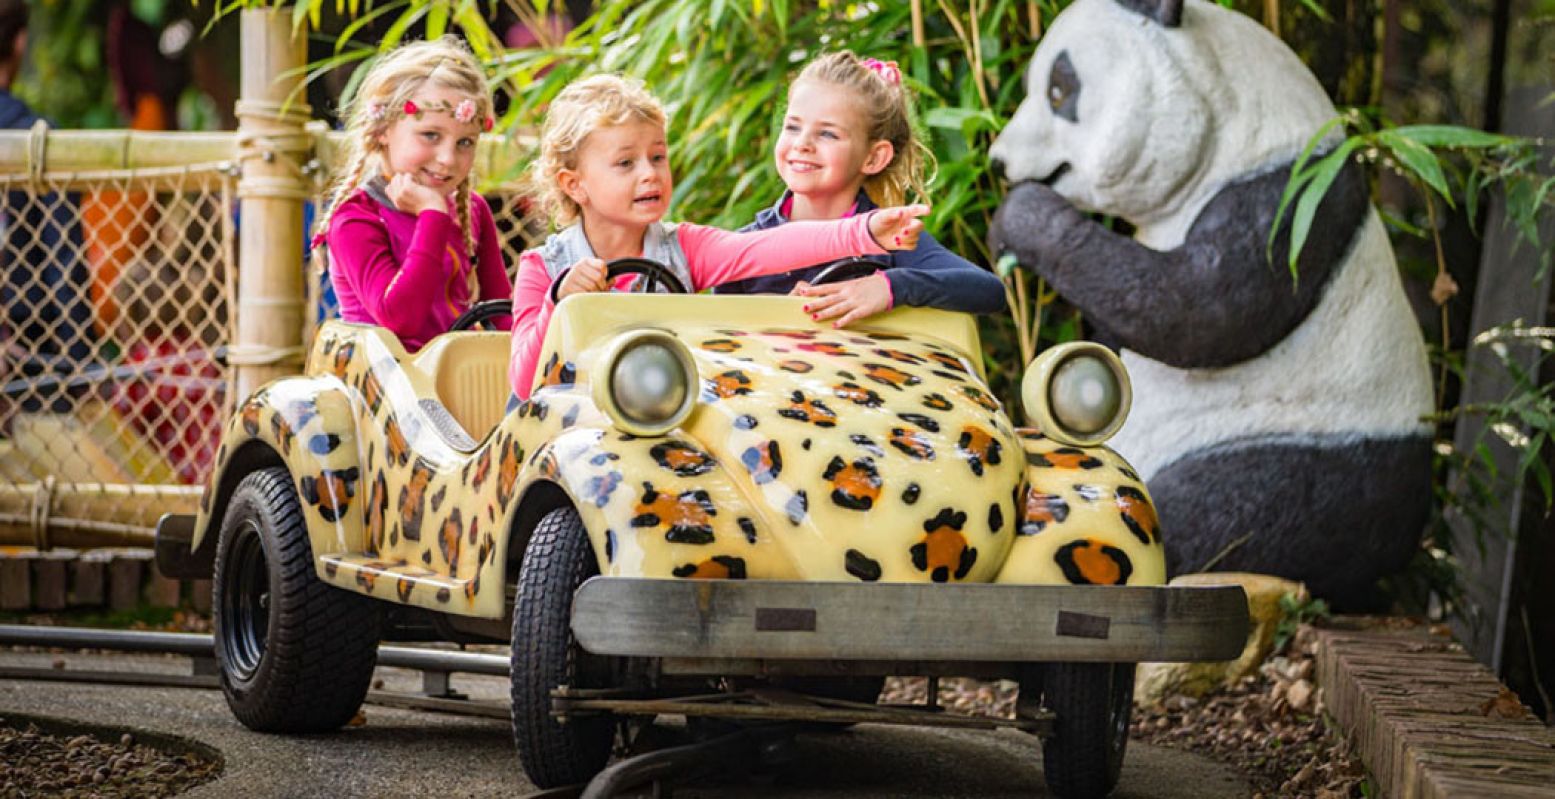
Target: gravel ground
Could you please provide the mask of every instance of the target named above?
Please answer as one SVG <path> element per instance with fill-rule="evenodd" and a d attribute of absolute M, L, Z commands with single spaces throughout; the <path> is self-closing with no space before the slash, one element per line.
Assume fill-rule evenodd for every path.
<path fill-rule="evenodd" d="M 72 735 L 56 728 L 47 733 L 31 720 L 19 718 L 0 718 L 0 797 L 23 799 L 30 797 L 162 797 L 175 795 L 218 776 L 222 761 L 187 749 L 174 751 L 140 742 L 128 732 L 115 736 L 107 730 Z"/>
<path fill-rule="evenodd" d="M 1367 774 L 1359 758 L 1326 719 L 1320 692 L 1311 681 L 1314 664 L 1311 631 L 1303 628 L 1283 653 L 1270 658 L 1256 677 L 1247 677 L 1235 686 L 1201 698 L 1175 697 L 1160 705 L 1135 708 L 1130 733 L 1133 740 L 1157 746 L 1190 751 L 1235 767 L 1255 787 L 1254 799 L 1281 797 L 1313 797 L 1317 799 L 1345 799 L 1365 796 Z M 1018 686 L 1010 681 L 987 682 L 955 678 L 939 681 L 939 703 L 953 713 L 1013 718 Z M 920 678 L 889 679 L 881 696 L 885 702 L 924 703 L 928 695 L 927 680 Z"/>

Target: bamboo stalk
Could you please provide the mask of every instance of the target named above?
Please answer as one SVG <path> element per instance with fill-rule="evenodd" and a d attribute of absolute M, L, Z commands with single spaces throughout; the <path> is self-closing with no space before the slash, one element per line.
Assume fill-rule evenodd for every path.
<path fill-rule="evenodd" d="M 116 130 L 58 130 L 47 133 L 42 173 L 52 188 L 100 188 L 102 183 L 117 180 L 133 180 L 135 190 L 172 189 L 199 181 L 219 179 L 217 170 L 234 169 L 238 152 L 238 132 L 181 132 Z M 507 135 L 484 134 L 477 147 L 477 172 L 498 191 L 515 190 L 517 170 L 538 142 L 534 131 L 524 130 Z M 5 130 L 0 131 L 0 183 L 22 188 L 29 179 L 28 147 L 30 135 L 27 131 Z M 333 165 L 343 132 L 331 131 L 317 137 L 317 158 L 326 166 Z"/>
<path fill-rule="evenodd" d="M 202 164 L 232 159 L 236 154 L 233 134 L 229 132 L 183 132 L 108 130 L 52 130 L 45 135 L 45 171 L 66 172 L 147 169 Z M 26 173 L 31 132 L 21 130 L 0 130 L 0 171 Z"/>
<path fill-rule="evenodd" d="M 45 483 L 10 484 L 0 484 L 0 545 L 31 546 L 39 542 L 37 521 L 46 518 L 42 540 L 50 546 L 85 548 L 97 546 L 146 546 L 151 544 L 156 521 L 165 513 L 194 514 L 197 510 L 202 488 L 194 486 L 78 483 L 49 484 Z M 38 513 L 39 502 L 48 502 L 47 514 Z"/>
<path fill-rule="evenodd" d="M 236 370 L 236 397 L 245 397 L 263 383 L 293 372 L 300 366 L 306 309 L 303 270 L 297 252 L 303 238 L 303 203 L 313 190 L 300 167 L 313 147 L 303 127 L 312 109 L 291 99 L 300 79 L 299 69 L 306 61 L 305 39 L 300 31 L 293 30 L 288 16 L 252 7 L 241 12 L 241 98 L 238 103 L 240 155 L 243 171 L 238 187 L 244 218 L 239 233 L 241 270 L 236 307 L 236 340 L 228 355 Z"/>

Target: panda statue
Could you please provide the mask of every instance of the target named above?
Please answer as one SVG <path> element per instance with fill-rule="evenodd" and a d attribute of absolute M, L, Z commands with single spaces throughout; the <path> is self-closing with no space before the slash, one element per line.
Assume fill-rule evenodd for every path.
<path fill-rule="evenodd" d="M 994 166 L 1012 185 L 990 232 L 996 252 L 1012 253 L 1084 313 L 1100 340 L 1120 350 L 1134 382 L 1134 411 L 1112 445 L 1138 468 L 1158 506 L 1171 574 L 1210 570 L 1259 572 L 1298 580 L 1342 607 L 1361 607 L 1374 597 L 1375 580 L 1404 566 L 1417 546 L 1430 508 L 1432 388 L 1424 343 L 1400 282 L 1387 233 L 1369 201 L 1365 175 L 1354 161 L 1341 170 L 1316 213 L 1294 276 L 1288 266 L 1289 222 L 1284 222 L 1270 252 L 1268 235 L 1293 166 L 1308 142 L 1338 114 L 1313 75 L 1281 41 L 1250 19 L 1205 0 L 1078 0 L 1059 15 L 1039 44 L 1026 75 L 1026 98 L 990 150 Z M 1132 227 L 1132 237 L 1113 232 L 1083 212 L 1119 217 Z M 1330 152 L 1339 140 L 1335 133 L 1318 150 Z"/>

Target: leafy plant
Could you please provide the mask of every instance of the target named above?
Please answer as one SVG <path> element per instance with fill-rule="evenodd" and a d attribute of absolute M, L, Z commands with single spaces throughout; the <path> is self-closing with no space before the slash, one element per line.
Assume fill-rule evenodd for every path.
<path fill-rule="evenodd" d="M 1304 598 L 1295 593 L 1286 593 L 1280 597 L 1279 604 L 1281 615 L 1276 627 L 1274 642 L 1274 652 L 1283 651 L 1300 626 L 1313 623 L 1331 617 L 1331 612 L 1326 602 L 1318 598 Z"/>
<path fill-rule="evenodd" d="M 1294 281 L 1297 258 L 1311 230 L 1316 209 L 1341 168 L 1352 159 L 1402 176 L 1424 199 L 1428 225 L 1423 229 L 1395 216 L 1383 217 L 1396 233 L 1431 240 L 1435 270 L 1431 298 L 1440 309 L 1441 339 L 1430 352 L 1439 372 L 1436 390 L 1438 410 L 1427 420 L 1445 429 L 1467 415 L 1486 416 L 1486 429 L 1519 454 L 1512 473 L 1502 473 L 1485 439 L 1466 452 L 1453 448 L 1450 432 L 1440 436 L 1436 447 L 1433 521 L 1425 543 L 1402 577 L 1390 581 L 1393 593 L 1418 608 L 1437 600 L 1453 611 L 1461 596 L 1447 515 L 1456 514 L 1482 540 L 1486 534 L 1514 534 L 1494 518 L 1501 486 L 1533 480 L 1540 488 L 1547 512 L 1555 503 L 1547 454 L 1555 434 L 1555 387 L 1540 383 L 1539 370 L 1555 345 L 1551 328 L 1529 328 L 1520 323 L 1494 328 L 1478 335 L 1470 346 L 1490 348 L 1497 356 L 1513 386 L 1503 401 L 1446 407 L 1450 377 L 1463 378 L 1464 356 L 1452 348 L 1446 304 L 1459 291 L 1444 254 L 1440 205 L 1462 208 L 1467 219 L 1478 220 L 1482 200 L 1492 191 L 1500 191 L 1507 225 L 1517 233 L 1520 245 L 1531 246 L 1541 256 L 1540 278 L 1547 274 L 1555 250 L 1542 241 L 1538 223 L 1555 208 L 1555 161 L 1539 154 L 1548 142 L 1448 125 L 1395 125 L 1355 108 L 1332 120 L 1309 140 L 1284 191 L 1269 244 L 1289 213 L 1291 244 L 1288 265 Z M 1518 359 L 1516 351 L 1531 345 L 1542 353 L 1531 367 Z"/>
<path fill-rule="evenodd" d="M 18 96 L 38 113 L 62 128 L 105 128 L 119 124 L 104 58 L 104 34 L 99 5 L 95 0 L 51 0 L 33 5 L 29 20 L 27 65 L 29 70 L 13 87 Z"/>

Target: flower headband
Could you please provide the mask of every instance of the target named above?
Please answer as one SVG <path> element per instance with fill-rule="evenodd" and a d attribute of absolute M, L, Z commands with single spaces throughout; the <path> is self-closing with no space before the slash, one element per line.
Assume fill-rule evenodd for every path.
<path fill-rule="evenodd" d="M 413 100 L 406 100 L 397 112 L 420 120 L 424 114 L 432 112 L 448 114 L 460 123 L 467 124 L 475 121 L 477 113 L 476 101 L 467 98 L 454 105 L 442 100 L 427 104 L 426 107 L 418 106 Z M 375 102 L 367 106 L 367 116 L 374 121 L 380 121 L 389 117 L 391 110 L 385 103 Z M 494 119 L 489 115 L 479 120 L 483 131 L 491 131 L 494 125 Z"/>
<path fill-rule="evenodd" d="M 860 61 L 862 66 L 874 72 L 877 76 L 888 84 L 894 86 L 901 86 L 902 76 L 896 61 L 882 61 L 872 58 L 865 58 Z"/>

